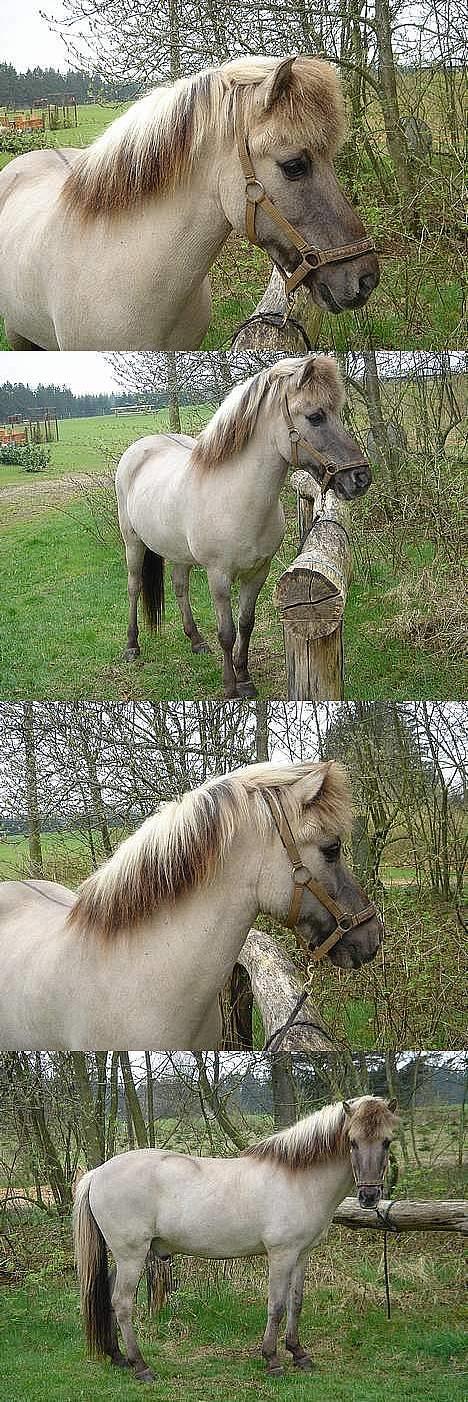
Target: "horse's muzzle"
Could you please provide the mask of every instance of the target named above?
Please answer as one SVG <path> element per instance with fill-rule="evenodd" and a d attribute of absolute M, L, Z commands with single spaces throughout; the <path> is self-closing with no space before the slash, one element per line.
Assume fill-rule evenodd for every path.
<path fill-rule="evenodd" d="M 358 1198 L 359 1206 L 365 1209 L 371 1209 L 376 1207 L 382 1197 L 382 1189 L 380 1185 L 375 1186 L 372 1185 L 359 1188 Z"/>

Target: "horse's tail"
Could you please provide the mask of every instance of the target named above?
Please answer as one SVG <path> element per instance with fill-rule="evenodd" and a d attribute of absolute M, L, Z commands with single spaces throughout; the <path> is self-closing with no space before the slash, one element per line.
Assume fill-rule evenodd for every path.
<path fill-rule="evenodd" d="M 164 613 L 164 558 L 150 549 L 146 547 L 142 569 L 142 594 L 145 613 L 150 630 L 157 631 L 161 625 Z"/>
<path fill-rule="evenodd" d="M 111 1353 L 112 1315 L 109 1279 L 107 1246 L 103 1235 L 92 1213 L 89 1203 L 89 1189 L 93 1175 L 92 1171 L 85 1174 L 78 1184 L 74 1205 L 73 1220 L 75 1259 L 80 1285 L 81 1308 L 88 1348 L 92 1357 Z"/>

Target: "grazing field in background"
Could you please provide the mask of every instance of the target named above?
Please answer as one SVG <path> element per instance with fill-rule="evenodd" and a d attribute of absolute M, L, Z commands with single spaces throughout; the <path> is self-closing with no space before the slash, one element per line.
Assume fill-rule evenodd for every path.
<path fill-rule="evenodd" d="M 312 1378 L 295 1374 L 288 1360 L 284 1377 L 273 1380 L 266 1375 L 259 1351 L 265 1320 L 266 1282 L 265 1262 L 204 1263 L 177 1256 L 174 1261 L 175 1287 L 159 1315 L 148 1316 L 143 1282 L 137 1307 L 137 1327 L 142 1348 L 157 1376 L 149 1394 L 160 1402 L 178 1402 L 187 1395 L 199 1402 L 235 1402 L 240 1396 L 303 1402 L 312 1397 L 319 1402 L 432 1402 L 461 1402 L 466 1395 L 464 1314 L 462 1302 L 463 1260 L 460 1237 L 412 1232 L 388 1239 L 393 1317 L 386 1321 L 381 1235 L 332 1227 L 328 1239 L 311 1254 L 300 1333 L 316 1365 Z M 142 1385 L 104 1362 L 88 1361 L 80 1324 L 78 1294 L 73 1268 L 70 1224 L 52 1209 L 40 1211 L 20 1204 L 6 1213 L 4 1244 L 5 1283 L 2 1292 L 2 1341 L 0 1377 L 3 1402 L 74 1402 L 96 1396 L 114 1402 L 132 1402 L 142 1395 Z M 454 1107 L 439 1106 L 435 1118 L 430 1108 L 416 1111 L 419 1167 L 408 1136 L 408 1163 L 401 1163 L 396 1195 L 411 1197 L 463 1197 L 466 1186 L 457 1165 L 457 1118 Z M 169 1121 L 158 1121 L 158 1139 L 178 1147 L 189 1147 L 179 1130 L 175 1137 Z M 453 1120 L 452 1148 L 448 1148 L 448 1132 Z M 263 1125 L 255 1122 L 254 1133 L 262 1132 Z M 439 1124 L 443 1124 L 443 1154 Z"/>
<path fill-rule="evenodd" d="M 416 102 L 418 113 L 430 123 L 435 143 L 431 170 L 422 163 L 418 194 L 424 205 L 422 231 L 411 232 L 412 210 L 384 197 L 372 162 L 363 149 L 353 176 L 354 189 L 348 176 L 346 151 L 341 159 L 341 177 L 358 204 L 368 232 L 376 237 L 381 257 L 381 282 L 367 309 L 341 317 L 322 316 L 318 332 L 321 347 L 342 350 L 350 346 L 369 344 L 384 347 L 453 348 L 464 345 L 462 162 L 458 154 L 448 148 L 446 133 L 446 101 L 442 73 L 398 73 L 401 113 L 412 113 Z M 231 237 L 213 268 L 211 276 L 214 298 L 212 322 L 204 342 L 205 349 L 227 345 L 237 325 L 252 313 L 267 284 L 271 266 L 266 256 L 237 237 Z M 47 140 L 54 146 L 87 146 L 128 104 L 92 104 L 78 107 L 78 128 L 48 133 Z M 379 103 L 371 99 L 366 110 L 366 138 L 382 163 L 390 188 L 392 177 Z M 0 349 L 8 346 L 0 324 Z M 0 152 L 0 167 L 8 162 L 8 155 Z"/>

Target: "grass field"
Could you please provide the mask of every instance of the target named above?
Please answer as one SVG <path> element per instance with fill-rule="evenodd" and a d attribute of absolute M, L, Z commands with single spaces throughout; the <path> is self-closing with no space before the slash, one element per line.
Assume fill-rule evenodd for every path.
<path fill-rule="evenodd" d="M 315 1366 L 312 1376 L 296 1374 L 287 1360 L 285 1375 L 277 1380 L 267 1376 L 258 1350 L 265 1321 L 265 1269 L 262 1261 L 222 1265 L 175 1259 L 176 1288 L 159 1316 L 147 1317 L 143 1287 L 137 1309 L 137 1328 L 142 1348 L 157 1376 L 147 1395 L 161 1402 L 177 1402 L 188 1395 L 200 1402 L 235 1402 L 240 1397 L 322 1402 L 461 1402 L 466 1395 L 464 1315 L 462 1299 L 463 1255 L 457 1237 L 410 1233 L 389 1239 L 392 1318 L 386 1321 L 382 1269 L 382 1238 L 371 1232 L 354 1233 L 333 1226 L 327 1241 L 312 1253 L 302 1318 L 302 1337 L 312 1354 Z M 96 1397 L 128 1402 L 142 1395 L 142 1385 L 104 1362 L 87 1361 L 80 1325 L 77 1290 L 73 1274 L 69 1222 L 33 1209 L 18 1225 L 18 1217 L 7 1217 L 5 1260 L 21 1260 L 21 1281 L 3 1289 L 0 1376 L 3 1402 L 75 1402 Z M 437 1169 L 410 1170 L 399 1184 L 398 1195 L 424 1197 L 463 1196 L 463 1179 L 453 1165 Z"/>
<path fill-rule="evenodd" d="M 423 178 L 425 205 L 422 235 L 414 236 L 405 229 L 405 218 L 399 203 L 386 204 L 370 163 L 363 151 L 356 179 L 360 210 L 369 234 L 376 238 L 381 264 L 381 283 L 367 310 L 337 317 L 324 316 L 320 326 L 321 348 L 341 350 L 366 344 L 382 347 L 444 349 L 464 346 L 464 291 L 462 230 L 464 214 L 456 215 L 461 162 L 455 155 L 445 173 L 442 158 L 436 157 L 430 180 Z M 228 344 L 236 327 L 252 313 L 267 284 L 270 273 L 270 263 L 260 250 L 249 247 L 243 238 L 230 237 L 212 270 L 213 308 L 212 321 L 204 342 L 205 350 Z M 93 104 L 79 108 L 79 127 L 48 134 L 48 140 L 56 146 L 87 146 L 126 105 Z M 421 106 L 432 126 L 436 144 L 446 145 L 443 85 L 437 74 L 427 76 L 425 98 Z M 385 137 L 379 108 L 371 102 L 366 117 L 368 133 L 377 150 L 385 151 Z M 414 76 L 400 80 L 402 110 L 412 110 Z M 0 350 L 9 348 L 0 321 Z M 441 279 L 441 246 L 444 250 L 444 275 Z M 0 169 L 10 158 L 0 153 Z"/>
<path fill-rule="evenodd" d="M 29 477 L 22 468 L 0 464 L 0 504 L 2 487 L 23 485 L 29 481 L 50 481 L 75 472 L 113 471 L 123 451 L 137 438 L 167 430 L 169 426 L 167 409 L 148 413 L 110 414 L 88 418 L 62 419 L 59 423 L 59 442 L 50 444 L 50 464 L 36 476 Z M 216 406 L 202 405 L 180 406 L 181 432 L 196 434 L 214 412 Z"/>

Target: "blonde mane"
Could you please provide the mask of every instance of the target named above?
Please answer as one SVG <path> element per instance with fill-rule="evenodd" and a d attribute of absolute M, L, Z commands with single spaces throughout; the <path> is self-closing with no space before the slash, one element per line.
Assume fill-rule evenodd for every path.
<path fill-rule="evenodd" d="M 348 829 L 351 819 L 351 803 L 347 776 L 339 763 L 332 761 L 320 765 L 310 762 L 282 767 L 271 764 L 252 765 L 225 777 L 210 779 L 199 787 L 166 804 L 120 845 L 110 859 L 81 885 L 67 924 L 110 939 L 121 931 L 134 929 L 151 916 L 159 906 L 209 881 L 225 858 L 240 824 L 253 819 L 260 834 L 265 833 L 272 821 L 267 805 L 261 799 L 262 790 L 281 790 L 283 803 L 296 830 L 302 821 L 309 836 L 322 833 L 339 834 Z M 323 783 L 304 824 L 302 805 L 290 791 L 298 780 L 316 776 L 318 768 L 323 774 Z"/>
<path fill-rule="evenodd" d="M 344 107 L 339 80 L 329 64 L 316 58 L 300 57 L 295 61 L 287 91 L 279 96 L 272 112 L 259 112 L 256 103 L 256 87 L 277 66 L 278 59 L 246 56 L 149 92 L 122 114 L 81 154 L 61 193 L 67 208 L 81 213 L 82 217 L 113 216 L 159 194 L 168 193 L 187 181 L 200 158 L 209 135 L 224 138 L 233 135 L 234 94 L 240 89 L 246 128 L 253 156 L 269 150 L 280 132 L 282 141 L 299 139 L 311 152 L 332 158 L 344 135 Z"/>
<path fill-rule="evenodd" d="M 342 1101 L 327 1105 L 288 1128 L 258 1141 L 243 1151 L 244 1155 L 264 1160 L 267 1159 L 294 1172 L 302 1171 L 331 1158 L 345 1158 L 349 1152 L 349 1131 L 352 1124 L 353 1133 L 360 1133 L 368 1140 L 395 1135 L 397 1119 L 389 1110 L 385 1101 L 379 1097 L 363 1096 L 350 1101 L 351 1116 L 347 1115 Z"/>
<path fill-rule="evenodd" d="M 191 465 L 205 471 L 211 470 L 242 451 L 254 432 L 262 406 L 282 405 L 287 393 L 289 409 L 294 409 L 301 397 L 306 397 L 309 408 L 320 407 L 335 413 L 342 407 L 344 396 L 343 384 L 337 364 L 331 357 L 321 355 L 308 358 L 308 373 L 304 390 L 298 387 L 299 380 L 304 376 L 305 357 L 295 357 L 279 361 L 254 375 L 242 384 L 234 387 L 198 437 L 191 455 Z"/>

